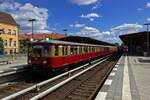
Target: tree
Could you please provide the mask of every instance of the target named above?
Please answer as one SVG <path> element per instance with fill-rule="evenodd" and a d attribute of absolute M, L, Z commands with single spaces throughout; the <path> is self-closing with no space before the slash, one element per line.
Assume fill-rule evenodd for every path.
<path fill-rule="evenodd" d="M 4 50 L 4 46 L 3 41 L 0 37 L 0 54 L 3 54 Z"/>
<path fill-rule="evenodd" d="M 119 43 L 114 43 L 115 46 L 120 46 Z"/>
<path fill-rule="evenodd" d="M 20 41 L 19 39 L 20 45 L 19 44 L 20 48 L 19 47 L 20 51 L 19 49 L 20 53 L 27 53 L 28 51 L 28 45 L 27 44 L 31 41 L 28 39 L 21 39 Z"/>

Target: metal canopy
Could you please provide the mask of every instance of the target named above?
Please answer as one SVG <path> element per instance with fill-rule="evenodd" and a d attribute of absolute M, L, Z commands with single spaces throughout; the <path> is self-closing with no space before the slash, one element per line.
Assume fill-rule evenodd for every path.
<path fill-rule="evenodd" d="M 90 44 L 103 45 L 114 46 L 116 46 L 110 43 L 105 42 L 98 40 L 87 37 L 73 36 L 67 36 L 69 37 L 65 37 L 60 39 L 59 40 L 71 42 L 82 43 Z"/>
<path fill-rule="evenodd" d="M 130 34 L 122 35 L 119 36 L 125 45 L 127 45 L 131 44 L 132 41 L 132 44 L 137 45 L 142 45 L 147 43 L 147 34 L 150 34 L 150 32 L 144 31 L 145 32 L 134 33 Z"/>

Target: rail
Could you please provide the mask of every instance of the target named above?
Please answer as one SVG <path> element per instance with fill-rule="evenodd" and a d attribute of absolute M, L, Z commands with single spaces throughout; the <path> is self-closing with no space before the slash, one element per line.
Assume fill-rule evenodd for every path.
<path fill-rule="evenodd" d="M 106 59 L 103 60 L 95 64 L 90 67 L 89 67 L 86 69 L 82 71 L 67 79 L 63 81 L 58 84 L 47 90 L 32 98 L 29 100 L 37 100 L 45 96 L 51 92 L 62 86 L 75 78 L 79 76 L 93 68 L 99 64 L 106 60 Z"/>
<path fill-rule="evenodd" d="M 54 81 L 64 76 L 68 75 L 69 76 L 74 72 L 80 69 L 86 69 L 84 68 L 90 64 L 88 63 L 89 64 L 85 64 L 77 68 L 64 73 L 53 78 L 42 82 L 32 86 L 28 88 L 13 94 L 3 98 L 0 100 L 8 100 L 19 97 L 19 96 L 23 95 L 32 90 L 34 90 L 41 87 L 42 86 L 49 83 Z M 102 58 L 96 60 L 90 63 L 94 63 L 100 60 L 102 60 L 111 56 L 112 55 L 107 55 L 109 56 L 106 56 Z M 94 65 L 85 70 L 86 71 L 87 70 L 91 70 L 89 69 L 94 67 L 97 65 L 95 63 L 95 66 Z M 77 76 L 84 73 L 84 71 L 80 72 L 80 74 L 77 74 L 77 75 L 76 78 Z M 68 80 L 69 80 L 73 78 L 74 77 L 76 76 L 73 76 L 67 79 Z M 97 64 L 101 63 L 103 62 L 100 62 Z M 63 83 L 65 82 L 61 83 L 61 84 L 65 84 Z M 53 89 L 55 88 L 57 87 L 53 87 Z"/>

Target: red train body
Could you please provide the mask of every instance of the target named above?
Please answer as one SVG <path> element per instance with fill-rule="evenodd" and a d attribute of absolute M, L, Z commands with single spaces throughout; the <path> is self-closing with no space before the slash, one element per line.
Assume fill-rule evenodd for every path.
<path fill-rule="evenodd" d="M 68 65 L 73 64 L 78 62 L 83 61 L 90 59 L 92 59 L 98 56 L 101 56 L 114 53 L 118 49 L 114 46 L 110 46 L 96 45 L 86 44 L 76 43 L 68 42 L 53 40 L 42 40 L 40 41 L 36 41 L 31 43 L 30 46 L 31 47 L 29 51 L 28 60 L 28 64 L 29 64 L 34 67 L 34 66 L 38 66 L 43 69 L 48 69 L 50 70 L 59 69 L 63 67 L 63 69 L 65 65 Z"/>

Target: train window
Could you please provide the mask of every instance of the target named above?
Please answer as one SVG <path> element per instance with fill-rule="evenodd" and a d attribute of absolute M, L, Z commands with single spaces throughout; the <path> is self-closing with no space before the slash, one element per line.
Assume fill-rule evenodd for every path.
<path fill-rule="evenodd" d="M 73 49 L 75 48 L 71 47 L 70 50 L 70 54 L 73 55 Z"/>
<path fill-rule="evenodd" d="M 84 52 L 87 53 L 88 53 L 88 47 L 84 47 Z"/>
<path fill-rule="evenodd" d="M 94 47 L 91 47 L 90 50 L 91 54 L 92 52 L 92 48 Z"/>
<path fill-rule="evenodd" d="M 58 49 L 59 51 L 59 46 L 57 44 L 54 48 L 54 52 L 55 56 L 58 56 L 58 51 L 59 53 Z"/>
<path fill-rule="evenodd" d="M 73 46 L 70 48 L 70 51 L 71 55 L 76 55 L 77 53 L 77 47 Z"/>
<path fill-rule="evenodd" d="M 79 46 L 79 54 L 82 54 L 82 48 L 83 47 Z"/>
<path fill-rule="evenodd" d="M 67 55 L 67 47 L 63 46 L 62 49 L 62 55 Z"/>
<path fill-rule="evenodd" d="M 94 47 L 92 47 L 92 51 L 94 54 Z"/>

